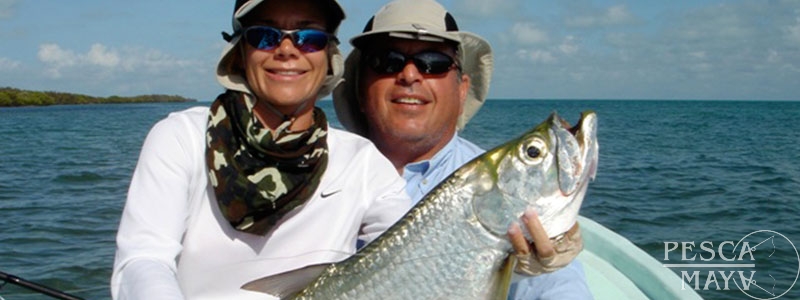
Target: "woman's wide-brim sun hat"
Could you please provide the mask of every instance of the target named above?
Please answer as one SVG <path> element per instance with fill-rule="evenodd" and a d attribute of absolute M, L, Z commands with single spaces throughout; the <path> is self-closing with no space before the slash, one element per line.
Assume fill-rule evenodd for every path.
<path fill-rule="evenodd" d="M 222 53 L 218 62 L 216 73 L 217 80 L 224 88 L 252 94 L 243 73 L 237 69 L 235 58 L 239 49 L 243 28 L 242 19 L 255 8 L 260 4 L 267 0 L 237 0 L 235 4 L 232 20 L 233 34 L 228 34 L 223 32 L 223 36 L 228 43 L 223 49 Z M 344 66 L 344 60 L 336 44 L 328 47 L 329 50 L 330 70 L 318 94 L 318 99 L 328 94 L 342 81 L 342 77 Z M 317 2 L 327 14 L 329 30 L 335 35 L 341 22 L 345 17 L 344 11 L 336 0 L 322 0 Z"/>
<path fill-rule="evenodd" d="M 487 41 L 475 34 L 459 30 L 454 18 L 438 2 L 427 0 L 397 0 L 385 5 L 370 19 L 362 33 L 352 38 L 349 42 L 355 47 L 345 60 L 344 82 L 334 90 L 333 99 L 337 116 L 341 124 L 348 130 L 366 136 L 366 119 L 359 106 L 358 91 L 361 51 L 369 46 L 371 38 L 381 36 L 437 42 L 453 42 L 458 44 L 458 60 L 461 64 L 462 72 L 470 77 L 471 85 L 463 110 L 456 126 L 457 130 L 461 130 L 480 108 L 483 104 L 488 93 L 493 67 L 492 49 Z"/>

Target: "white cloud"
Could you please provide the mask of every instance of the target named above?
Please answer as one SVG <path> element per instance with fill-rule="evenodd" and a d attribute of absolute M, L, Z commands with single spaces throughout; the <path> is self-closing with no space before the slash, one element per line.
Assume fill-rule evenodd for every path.
<path fill-rule="evenodd" d="M 788 40 L 792 42 L 800 44 L 800 17 L 797 17 L 794 25 L 786 27 L 787 36 Z"/>
<path fill-rule="evenodd" d="M 176 58 L 157 50 L 151 49 L 131 48 L 127 48 L 123 50 L 126 58 L 121 62 L 121 66 L 127 71 L 134 72 L 158 73 L 167 70 L 175 68 L 182 69 L 198 67 L 205 67 L 205 65 L 197 61 Z"/>
<path fill-rule="evenodd" d="M 604 20 L 609 24 L 621 24 L 626 23 L 633 20 L 633 17 L 626 7 L 623 5 L 618 5 L 609 8 L 605 16 Z"/>
<path fill-rule="evenodd" d="M 52 78 L 61 78 L 63 72 L 68 71 L 72 74 L 81 74 L 81 71 L 109 74 L 113 72 L 126 72 L 157 73 L 172 68 L 185 68 L 200 65 L 197 62 L 175 58 L 156 50 L 151 50 L 136 48 L 110 49 L 106 46 L 101 44 L 93 44 L 85 54 L 62 48 L 56 44 L 42 44 L 38 53 L 38 59 L 46 65 L 45 73 Z"/>
<path fill-rule="evenodd" d="M 597 8 L 597 1 L 569 0 L 558 3 L 563 10 L 552 10 L 541 18 L 524 18 L 537 26 L 509 25 L 503 34 L 488 37 L 497 43 L 497 66 L 492 91 L 494 97 L 513 97 L 514 93 L 525 97 L 558 98 L 707 99 L 798 99 L 797 81 L 800 76 L 800 4 L 797 0 L 776 0 L 765 6 L 762 1 L 714 1 L 689 5 L 671 2 L 655 7 L 634 3 L 621 6 Z M 517 37 L 529 27 L 543 29 L 548 35 L 548 42 L 524 46 Z M 519 19 L 511 15 L 509 22 Z"/>
<path fill-rule="evenodd" d="M 39 60 L 43 62 L 48 63 L 64 65 L 71 65 L 75 63 L 76 58 L 75 54 L 70 51 L 66 51 L 61 49 L 57 44 L 42 44 L 39 49 L 38 56 Z"/>
<path fill-rule="evenodd" d="M 691 10 L 674 18 L 671 26 L 667 26 L 664 30 L 665 35 L 663 38 L 674 44 L 683 44 L 708 47 L 716 47 L 721 51 L 738 51 L 742 49 L 761 47 L 777 42 L 772 38 L 776 36 L 771 33 L 777 29 L 778 24 L 789 24 L 779 16 L 778 9 L 755 2 L 747 2 L 740 4 L 734 4 L 726 2 L 726 3 Z"/>
<path fill-rule="evenodd" d="M 704 59 L 708 56 L 707 55 L 705 51 L 696 51 L 688 53 L 690 54 L 688 55 L 697 59 Z"/>
<path fill-rule="evenodd" d="M 61 47 L 56 44 L 42 44 L 37 55 L 39 60 L 49 66 L 45 71 L 48 76 L 55 78 L 60 78 L 61 74 L 60 70 L 65 67 L 73 66 L 77 64 L 79 59 L 75 53 L 71 51 L 61 49 Z"/>
<path fill-rule="evenodd" d="M 559 50 L 563 53 L 567 55 L 575 54 L 579 50 L 579 46 L 575 43 L 576 38 L 574 36 L 570 35 L 571 36 L 566 36 L 563 41 L 558 47 Z"/>
<path fill-rule="evenodd" d="M 453 7 L 453 11 L 457 11 L 460 14 L 483 17 L 500 16 L 513 12 L 520 6 L 520 0 L 494 0 L 490 1 L 484 0 L 455 0 Z"/>
<path fill-rule="evenodd" d="M 604 11 L 593 14 L 582 15 L 582 16 L 571 17 L 566 20 L 566 24 L 570 26 L 586 28 L 589 27 L 603 27 L 607 26 L 628 24 L 636 21 L 636 19 L 629 11 L 625 5 L 617 5 L 609 8 Z"/>
<path fill-rule="evenodd" d="M 550 51 L 537 49 L 532 50 L 522 49 L 517 51 L 517 57 L 523 60 L 538 63 L 552 63 L 556 61 L 556 58 Z"/>
<path fill-rule="evenodd" d="M 15 69 L 19 67 L 21 64 L 20 62 L 9 59 L 8 58 L 0 57 L 0 71 L 10 71 Z"/>
<path fill-rule="evenodd" d="M 116 66 L 120 63 L 120 59 L 118 54 L 114 51 L 108 51 L 104 45 L 98 44 L 93 44 L 89 52 L 86 57 L 89 64 L 107 67 L 112 67 Z"/>
<path fill-rule="evenodd" d="M 14 13 L 14 8 L 18 0 L 0 0 L 0 20 L 7 19 L 12 17 Z"/>
<path fill-rule="evenodd" d="M 781 59 L 780 55 L 776 50 L 772 49 L 770 49 L 767 54 L 767 56 L 766 61 L 769 63 L 777 63 L 781 61 Z"/>
<path fill-rule="evenodd" d="M 511 31 L 513 37 L 515 41 L 521 44 L 526 45 L 533 45 L 542 43 L 546 43 L 549 39 L 548 35 L 545 31 L 538 28 L 534 24 L 530 23 L 517 23 L 512 26 Z"/>

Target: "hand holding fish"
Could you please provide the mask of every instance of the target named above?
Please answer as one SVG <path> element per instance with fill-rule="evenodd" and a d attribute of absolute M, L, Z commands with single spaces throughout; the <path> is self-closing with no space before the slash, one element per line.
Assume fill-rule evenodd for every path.
<path fill-rule="evenodd" d="M 532 276 L 555 271 L 567 265 L 579 254 L 583 247 L 582 241 L 577 223 L 566 233 L 559 239 L 550 240 L 543 226 L 539 220 L 538 215 L 534 210 L 528 209 L 521 219 L 531 236 L 533 241 L 529 243 L 525 237 L 519 224 L 514 222 L 509 228 L 508 236 L 515 251 L 514 254 L 517 260 L 517 264 L 514 271 L 520 274 Z"/>

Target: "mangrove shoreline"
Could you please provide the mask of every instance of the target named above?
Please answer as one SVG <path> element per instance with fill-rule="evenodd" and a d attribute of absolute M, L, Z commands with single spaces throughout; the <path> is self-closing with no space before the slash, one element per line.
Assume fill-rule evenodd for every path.
<path fill-rule="evenodd" d="M 0 107 L 35 106 L 64 105 L 87 104 L 126 103 L 142 103 L 165 102 L 197 102 L 197 100 L 175 95 L 161 95 L 157 94 L 128 97 L 115 96 L 105 97 L 97 97 L 79 94 L 48 91 L 34 91 L 24 90 L 8 87 L 0 88 Z"/>

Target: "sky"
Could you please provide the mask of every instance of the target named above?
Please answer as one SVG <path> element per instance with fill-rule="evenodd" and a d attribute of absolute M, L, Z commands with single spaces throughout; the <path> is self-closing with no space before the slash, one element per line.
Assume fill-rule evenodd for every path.
<path fill-rule="evenodd" d="M 473 32 L 487 39 L 493 47 L 495 65 L 489 99 L 674 99 L 697 100 L 800 100 L 800 0 L 628 0 L 440 0 L 456 19 L 461 30 Z M 213 75 L 224 43 L 220 32 L 231 32 L 232 0 L 75 0 L 0 0 L 0 87 L 75 93 L 97 96 L 159 94 L 178 95 L 209 102 L 223 90 Z M 350 52 L 349 38 L 363 30 L 365 22 L 387 1 L 363 0 L 338 0 L 348 14 L 339 31 L 342 52 Z"/>

